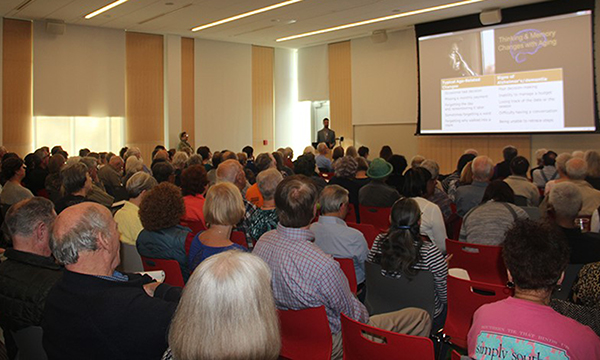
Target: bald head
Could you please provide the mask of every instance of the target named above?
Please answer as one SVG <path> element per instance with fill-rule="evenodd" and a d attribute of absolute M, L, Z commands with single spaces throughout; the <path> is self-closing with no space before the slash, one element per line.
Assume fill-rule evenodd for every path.
<path fill-rule="evenodd" d="M 244 173 L 243 168 L 240 163 L 236 160 L 231 159 L 220 163 L 216 171 L 217 177 L 218 182 L 229 182 L 235 184 L 238 188 L 243 189 L 245 185 L 245 177 Z"/>
<path fill-rule="evenodd" d="M 473 179 L 477 181 L 485 182 L 490 180 L 493 174 L 493 169 L 494 165 L 492 161 L 489 157 L 485 156 L 478 156 L 473 160 L 472 165 Z"/>
<path fill-rule="evenodd" d="M 107 238 L 113 237 L 116 230 L 110 211 L 107 208 L 96 203 L 88 202 L 84 202 L 67 208 L 58 215 L 53 226 L 50 243 L 50 247 L 55 257 L 59 263 L 66 265 L 78 263 L 81 253 L 86 252 L 92 252 L 99 249 L 98 241 L 100 236 Z"/>
<path fill-rule="evenodd" d="M 587 165 L 584 159 L 574 157 L 568 161 L 567 160 L 566 167 L 566 172 L 569 179 L 574 180 L 584 180 L 586 176 L 587 172 Z"/>

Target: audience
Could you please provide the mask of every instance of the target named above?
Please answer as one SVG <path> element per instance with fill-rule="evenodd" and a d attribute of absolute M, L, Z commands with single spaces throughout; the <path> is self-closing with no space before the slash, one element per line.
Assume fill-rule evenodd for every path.
<path fill-rule="evenodd" d="M 345 156 L 334 163 L 335 174 L 329 181 L 328 185 L 338 185 L 346 189 L 349 193 L 349 198 L 350 204 L 352 204 L 356 213 L 358 213 L 359 199 L 359 191 L 365 183 L 357 182 L 355 179 L 358 166 L 358 162 L 355 157 Z"/>
<path fill-rule="evenodd" d="M 403 174 L 406 169 L 408 165 L 405 157 L 401 155 L 392 155 L 389 160 L 389 162 L 393 168 L 392 172 L 386 181 L 386 184 L 392 187 L 401 193 L 404 185 L 404 178 Z"/>
<path fill-rule="evenodd" d="M 568 181 L 569 179 L 567 174 L 566 165 L 567 162 L 572 159 L 571 153 L 565 153 L 560 154 L 556 157 L 555 166 L 559 175 L 558 179 L 548 181 L 544 189 L 544 196 L 548 196 L 549 193 L 554 185 L 554 184 L 565 181 Z"/>
<path fill-rule="evenodd" d="M 405 174 L 405 181 L 402 194 L 404 197 L 411 198 L 419 205 L 421 213 L 420 220 L 420 230 L 422 234 L 427 236 L 441 251 L 445 253 L 445 242 L 447 235 L 443 216 L 439 207 L 423 197 L 427 194 L 427 189 L 432 180 L 430 172 L 426 169 L 422 167 L 416 167 L 408 170 Z"/>
<path fill-rule="evenodd" d="M 367 174 L 368 168 L 369 168 L 369 164 L 365 158 L 359 156 L 359 157 L 356 158 L 357 162 L 357 168 L 355 178 L 354 180 L 362 187 L 363 186 L 370 182 L 370 180 Z"/>
<path fill-rule="evenodd" d="M 600 153 L 595 150 L 587 150 L 585 154 L 584 158 L 588 167 L 587 175 L 585 180 L 591 184 L 596 190 L 600 190 Z"/>
<path fill-rule="evenodd" d="M 600 234 L 594 233 L 582 233 L 582 230 L 575 222 L 583 203 L 583 197 L 577 186 L 569 182 L 564 182 L 555 185 L 550 193 L 548 197 L 548 219 L 557 225 L 567 239 L 570 249 L 570 258 L 569 263 L 574 264 L 585 264 L 600 261 Z"/>
<path fill-rule="evenodd" d="M 438 163 L 430 159 L 428 159 L 421 163 L 421 167 L 425 168 L 431 175 L 431 179 L 427 184 L 427 189 L 424 198 L 437 205 L 441 210 L 444 220 L 447 221 L 453 213 L 452 206 L 451 207 L 452 201 L 446 193 L 438 186 L 439 172 L 439 167 Z"/>
<path fill-rule="evenodd" d="M 545 148 L 541 148 L 537 150 L 536 151 L 535 153 L 536 167 L 532 167 L 530 171 L 530 178 L 533 179 L 533 173 L 535 170 L 542 169 L 543 167 L 543 156 L 549 151 Z"/>
<path fill-rule="evenodd" d="M 122 186 L 122 175 L 124 164 L 123 160 L 118 156 L 112 156 L 107 164 L 98 170 L 98 176 L 99 178 L 107 189 L 107 190 L 111 188 L 114 189 Z"/>
<path fill-rule="evenodd" d="M 379 158 L 381 158 L 387 161 L 393 156 L 393 152 L 390 146 L 386 145 L 383 145 L 381 149 L 379 154 Z"/>
<path fill-rule="evenodd" d="M 332 156 L 332 161 L 334 166 L 335 164 L 335 162 L 339 159 L 343 157 L 344 157 L 344 151 L 343 147 L 339 146 L 337 146 L 333 149 Z"/>
<path fill-rule="evenodd" d="M 175 260 L 179 263 L 184 281 L 188 280 L 189 274 L 187 258 L 185 247 L 186 238 L 193 235 L 188 228 L 179 225 L 179 221 L 185 212 L 184 202 L 179 188 L 169 182 L 162 182 L 147 192 L 141 201 L 139 208 L 139 215 L 143 228 L 136 241 L 137 250 L 141 256 L 160 259 Z"/>
<path fill-rule="evenodd" d="M 271 274 L 267 265 L 255 255 L 233 251 L 229 251 L 212 257 L 203 262 L 192 275 L 184 291 L 170 326 L 168 338 L 170 348 L 165 355 L 164 360 L 181 359 L 203 359 L 222 360 L 237 359 L 274 360 L 278 358 L 281 345 L 279 329 L 279 321 L 271 288 Z"/>
<path fill-rule="evenodd" d="M 358 155 L 363 158 L 368 162 L 369 152 L 369 148 L 365 146 L 360 146 L 358 150 Z"/>
<path fill-rule="evenodd" d="M 258 174 L 257 181 L 259 190 L 263 198 L 263 205 L 256 210 L 252 215 L 250 219 L 250 236 L 254 241 L 258 241 L 263 234 L 277 227 L 278 219 L 274 198 L 276 187 L 283 179 L 282 174 L 276 169 L 268 169 Z"/>
<path fill-rule="evenodd" d="M 308 177 L 314 184 L 317 188 L 318 192 L 320 193 L 324 187 L 328 184 L 325 180 L 316 173 L 316 167 L 315 156 L 311 153 L 298 157 L 294 164 L 294 169 L 296 174 L 301 175 Z"/>
<path fill-rule="evenodd" d="M 423 239 L 419 234 L 423 231 L 420 227 L 422 218 L 420 206 L 415 199 L 403 198 L 394 203 L 391 213 L 391 226 L 387 233 L 381 234 L 376 238 L 368 257 L 369 261 L 381 265 L 383 274 L 391 277 L 414 276 L 419 270 L 432 272 L 434 279 L 434 294 L 435 304 L 433 330 L 435 332 L 444 325 L 447 308 L 447 284 L 448 266 L 439 248 L 431 242 Z"/>
<path fill-rule="evenodd" d="M 89 192 L 86 197 L 88 200 L 96 202 L 109 208 L 111 207 L 114 201 L 114 197 L 108 194 L 105 190 L 104 186 L 98 177 L 98 168 L 97 159 L 90 157 L 85 157 L 80 159 L 80 163 L 81 162 L 86 165 L 88 173 L 89 173 L 92 180 L 92 186 Z"/>
<path fill-rule="evenodd" d="M 349 146 L 346 150 L 345 156 L 349 156 L 355 158 L 359 157 L 357 150 L 354 146 Z"/>
<path fill-rule="evenodd" d="M 481 203 L 486 188 L 493 174 L 493 164 L 491 159 L 486 156 L 478 156 L 472 162 L 471 167 L 473 174 L 473 184 L 461 186 L 457 189 L 455 202 L 457 207 L 457 212 L 459 216 L 464 217 L 467 212 L 476 206 Z"/>
<path fill-rule="evenodd" d="M 425 157 L 421 155 L 416 155 L 412 157 L 410 161 L 411 168 L 413 168 L 420 167 L 422 162 L 425 161 Z"/>
<path fill-rule="evenodd" d="M 509 146 L 504 147 L 502 152 L 504 160 L 496 165 L 494 169 L 494 174 L 492 180 L 496 180 L 498 179 L 502 180 L 510 176 L 512 172 L 511 171 L 511 162 L 518 154 L 518 149 L 511 145 L 507 145 Z"/>
<path fill-rule="evenodd" d="M 516 358 L 531 358 L 532 353 L 535 358 L 544 359 L 566 358 L 573 359 L 600 359 L 600 339 L 591 329 L 555 312 L 549 305 L 553 289 L 561 283 L 568 260 L 568 245 L 558 233 L 546 225 L 525 220 L 517 223 L 508 233 L 504 242 L 503 255 L 508 272 L 509 282 L 514 285 L 515 291 L 514 296 L 497 302 L 481 306 L 474 314 L 472 325 L 468 335 L 468 356 L 477 359 L 484 358 L 495 351 L 504 351 Z"/>
<path fill-rule="evenodd" d="M 46 298 L 51 288 L 63 275 L 60 267 L 52 256 L 49 244 L 50 233 L 55 217 L 54 206 L 49 200 L 39 197 L 35 197 L 15 203 L 8 211 L 4 220 L 5 234 L 12 241 L 12 247 L 7 249 L 4 254 L 7 259 L 0 264 L 0 318 L 0 325 L 6 339 L 10 339 L 10 334 L 31 326 L 41 326 Z M 17 351 L 8 345 L 8 357 L 13 359 Z"/>
<path fill-rule="evenodd" d="M 0 196 L 0 203 L 3 205 L 12 205 L 24 200 L 32 198 L 34 195 L 30 190 L 22 186 L 21 183 L 25 176 L 25 171 L 24 162 L 18 157 L 11 157 L 2 161 L 0 175 L 0 181 L 3 187 Z"/>
<path fill-rule="evenodd" d="M 173 166 L 165 160 L 161 160 L 163 161 L 155 162 L 152 168 L 152 174 L 159 184 L 165 182 L 175 184 L 175 170 Z"/>
<path fill-rule="evenodd" d="M 382 158 L 376 158 L 371 163 L 367 172 L 367 174 L 371 180 L 368 184 L 360 188 L 359 193 L 359 204 L 364 206 L 381 207 L 391 207 L 396 200 L 400 198 L 398 191 L 386 184 L 386 180 L 391 173 L 393 169 L 392 165 Z"/>
<path fill-rule="evenodd" d="M 47 165 L 48 161 L 48 157 L 44 151 L 38 148 L 34 153 L 28 154 L 25 158 L 26 174 L 22 184 L 31 191 L 34 195 L 38 195 L 41 190 L 45 188 L 45 179 L 48 174 Z"/>
<path fill-rule="evenodd" d="M 284 159 L 282 153 L 278 151 L 272 153 L 272 155 L 275 161 L 277 170 L 280 171 L 283 176 L 289 176 L 294 175 L 294 171 L 289 167 L 284 164 Z"/>
<path fill-rule="evenodd" d="M 202 158 L 203 165 L 205 166 L 205 169 L 208 173 L 213 167 L 212 163 L 211 165 L 212 154 L 208 146 L 199 146 L 197 150 L 197 154 L 201 156 Z M 250 154 L 249 156 L 249 160 L 251 158 Z"/>
<path fill-rule="evenodd" d="M 87 201 L 91 201 L 86 198 L 92 188 L 92 179 L 89 173 L 86 165 L 80 162 L 77 162 L 73 164 L 65 166 L 61 171 L 60 175 L 65 195 L 63 197 L 56 201 L 55 206 L 56 212 L 59 214 L 67 207 Z"/>
<path fill-rule="evenodd" d="M 456 191 L 458 187 L 461 174 L 466 165 L 474 159 L 477 155 L 469 154 L 463 154 L 458 161 L 456 170 L 445 178 L 442 182 L 443 189 L 448 195 L 452 201 L 456 201 L 455 200 Z"/>
<path fill-rule="evenodd" d="M 178 151 L 173 155 L 172 165 L 174 169 L 174 173 L 175 177 L 174 181 L 175 185 L 180 186 L 181 186 L 181 174 L 184 169 L 189 158 L 187 152 L 182 151 Z"/>
<path fill-rule="evenodd" d="M 262 153 L 257 156 L 255 163 L 257 170 L 258 170 L 257 175 L 261 172 L 273 168 L 277 168 L 277 164 L 275 159 L 272 154 L 268 153 Z M 245 198 L 257 207 L 261 208 L 264 200 L 258 188 L 258 184 L 255 184 L 249 187 L 245 193 Z"/>
<path fill-rule="evenodd" d="M 504 181 L 496 180 L 487 185 L 481 204 L 475 207 L 465 214 L 461 227 L 459 240 L 465 242 L 486 245 L 492 245 L 497 246 L 503 243 L 507 230 L 511 228 L 516 221 L 529 218 L 526 212 L 519 207 L 514 205 L 514 193 L 510 186 Z"/>
<path fill-rule="evenodd" d="M 57 154 L 50 157 L 48 164 L 49 173 L 45 181 L 45 188 L 48 194 L 50 200 L 54 203 L 61 197 L 61 191 L 62 183 L 60 175 L 61 170 L 64 166 L 66 161 L 65 157 L 60 154 Z"/>
<path fill-rule="evenodd" d="M 542 159 L 543 163 L 543 168 L 532 171 L 532 175 L 533 183 L 539 188 L 543 190 L 547 182 L 557 179 L 559 175 L 556 169 L 555 164 L 557 154 L 552 151 L 548 151 L 543 155 Z"/>
<path fill-rule="evenodd" d="M 370 318 L 366 309 L 350 291 L 347 279 L 336 261 L 324 253 L 312 242 L 314 235 L 308 228 L 315 215 L 315 206 L 317 198 L 317 189 L 306 177 L 298 175 L 285 178 L 277 187 L 275 201 L 279 214 L 280 222 L 276 230 L 266 233 L 257 244 L 253 252 L 268 264 L 273 274 L 272 285 L 277 308 L 298 310 L 308 308 L 325 306 L 333 338 L 332 359 L 341 359 L 343 351 L 342 344 L 340 314 L 342 313 L 351 318 L 387 330 L 421 336 L 428 336 L 431 329 L 430 317 L 423 309 L 410 308 L 391 313 L 377 315 Z"/>
<path fill-rule="evenodd" d="M 58 216 L 53 226 L 50 247 L 58 262 L 66 267 L 62 277 L 49 293 L 43 316 L 43 345 L 49 359 L 108 359 L 112 358 L 135 359 L 158 359 L 167 348 L 166 333 L 180 296 L 180 289 L 156 282 L 147 276 L 120 273 L 115 270 L 119 263 L 119 234 L 116 223 L 106 208 L 95 203 L 84 203 L 69 207 Z"/>
<path fill-rule="evenodd" d="M 209 257 L 222 252 L 235 249 L 246 251 L 244 247 L 233 243 L 230 239 L 233 228 L 243 218 L 245 211 L 243 200 L 237 187 L 231 183 L 223 182 L 213 186 L 208 190 L 206 200 L 204 204 L 204 215 L 208 228 L 207 230 L 199 232 L 194 238 L 191 244 L 189 252 L 189 267 L 191 273 L 203 261 Z"/>
<path fill-rule="evenodd" d="M 344 220 L 348 212 L 349 198 L 349 194 L 348 190 L 338 185 L 329 185 L 323 189 L 319 197 L 319 201 L 321 213 L 317 222 L 311 224 L 310 229 L 315 237 L 314 243 L 324 252 L 336 258 L 345 258 L 353 260 L 358 287 L 357 292 L 359 299 L 364 300 L 365 295 L 364 291 L 365 285 L 365 271 L 364 262 L 366 261 L 369 250 L 364 235 L 358 230 L 348 227 Z"/>
<path fill-rule="evenodd" d="M 328 157 L 329 151 L 330 151 L 326 143 L 318 143 L 317 150 L 318 154 L 315 158 L 316 164 L 320 172 L 329 173 L 333 171 L 332 162 Z"/>
<path fill-rule="evenodd" d="M 199 225 L 202 228 L 206 228 L 206 223 L 204 218 L 203 209 L 205 201 L 204 195 L 207 189 L 208 183 L 207 173 L 204 166 L 200 165 L 193 165 L 182 171 L 181 178 L 181 186 L 185 209 L 185 213 L 180 220 L 180 225 L 194 229 Z"/>
<path fill-rule="evenodd" d="M 529 161 L 524 157 L 516 155 L 510 163 L 510 167 L 511 175 L 504 179 L 504 182 L 508 184 L 514 193 L 515 197 L 520 196 L 525 200 L 525 204 L 518 204 L 524 206 L 537 207 L 539 204 L 539 197 L 540 195 L 537 187 L 526 178 L 528 167 L 529 169 Z M 515 198 L 515 203 L 518 203 L 517 199 Z"/>
<path fill-rule="evenodd" d="M 158 184 L 152 176 L 144 172 L 138 172 L 127 181 L 126 188 L 129 198 L 124 204 L 122 208 L 115 213 L 114 218 L 117 224 L 120 235 L 120 240 L 125 244 L 136 245 L 136 241 L 140 233 L 143 229 L 139 214 L 139 207 L 146 194 Z"/>
<path fill-rule="evenodd" d="M 143 171 L 144 167 L 143 162 L 135 156 L 130 156 L 125 162 L 125 175 L 122 182 L 126 184 L 130 177 L 134 174 L 140 171 Z M 145 172 L 150 174 L 150 173 L 145 171 Z"/>

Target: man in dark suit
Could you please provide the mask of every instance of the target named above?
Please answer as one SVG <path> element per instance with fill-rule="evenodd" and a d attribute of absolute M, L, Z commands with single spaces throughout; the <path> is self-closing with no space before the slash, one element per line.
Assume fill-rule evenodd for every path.
<path fill-rule="evenodd" d="M 327 144 L 327 145 L 330 149 L 334 147 L 335 145 L 335 131 L 329 129 L 329 119 L 324 117 L 323 122 L 323 129 L 319 130 L 317 134 L 317 143 L 321 143 L 322 142 Z"/>

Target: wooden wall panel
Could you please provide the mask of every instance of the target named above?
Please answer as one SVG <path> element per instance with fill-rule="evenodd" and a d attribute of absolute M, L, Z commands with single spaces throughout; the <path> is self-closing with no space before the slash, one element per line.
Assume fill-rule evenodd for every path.
<path fill-rule="evenodd" d="M 436 160 L 439 164 L 441 173 L 446 174 L 455 170 L 458 158 L 463 154 L 466 149 L 472 148 L 477 150 L 479 154 L 488 156 L 496 163 L 502 161 L 502 149 L 508 145 L 514 145 L 518 150 L 520 155 L 525 156 L 531 162 L 530 156 L 531 150 L 531 136 L 527 135 L 512 136 L 494 135 L 488 135 L 484 136 L 422 136 L 418 138 L 418 153 L 428 158 Z"/>
<path fill-rule="evenodd" d="M 256 154 L 263 152 L 272 152 L 274 148 L 274 49 L 270 47 L 252 46 L 252 145 Z M 264 139 L 268 142 L 266 146 L 263 142 Z"/>
<path fill-rule="evenodd" d="M 352 106 L 351 51 L 351 45 L 350 41 L 328 44 L 329 78 L 330 121 L 330 126 L 336 133 L 337 137 L 344 136 L 344 147 L 354 145 L 354 139 L 352 121 Z"/>
<path fill-rule="evenodd" d="M 189 136 L 189 143 L 196 148 L 195 139 L 195 93 L 194 80 L 195 72 L 194 45 L 194 38 L 181 38 L 181 67 L 182 75 L 181 79 L 182 91 L 181 105 L 182 109 L 182 131 L 186 131 Z"/>
<path fill-rule="evenodd" d="M 2 82 L 3 144 L 10 151 L 15 152 L 23 157 L 32 150 L 32 128 L 33 124 L 32 101 L 32 22 L 4 18 L 3 23 L 3 37 Z"/>
<path fill-rule="evenodd" d="M 157 144 L 164 144 L 164 92 L 163 73 L 164 69 L 163 50 L 163 36 L 148 34 L 129 32 L 126 35 L 126 92 L 127 96 L 126 141 L 128 147 L 136 146 L 140 148 L 146 165 L 151 165 L 151 152 Z"/>

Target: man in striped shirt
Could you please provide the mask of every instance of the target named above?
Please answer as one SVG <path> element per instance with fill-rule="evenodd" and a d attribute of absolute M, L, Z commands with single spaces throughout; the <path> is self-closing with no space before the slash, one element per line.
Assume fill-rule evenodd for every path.
<path fill-rule="evenodd" d="M 314 235 L 309 229 L 310 222 L 314 217 L 316 210 L 317 189 L 309 179 L 301 175 L 286 177 L 277 187 L 275 199 L 280 221 L 277 228 L 263 235 L 258 242 L 253 253 L 262 258 L 272 270 L 272 284 L 277 307 L 284 310 L 290 309 L 297 310 L 322 306 L 326 309 L 333 340 L 332 359 L 342 359 L 342 343 L 340 314 L 342 313 L 355 320 L 380 328 L 400 333 L 421 336 L 428 336 L 431 329 L 431 319 L 424 310 L 412 308 L 374 316 L 370 318 L 366 309 L 351 292 L 346 278 L 339 265 L 331 256 L 327 255 L 313 243 Z"/>

